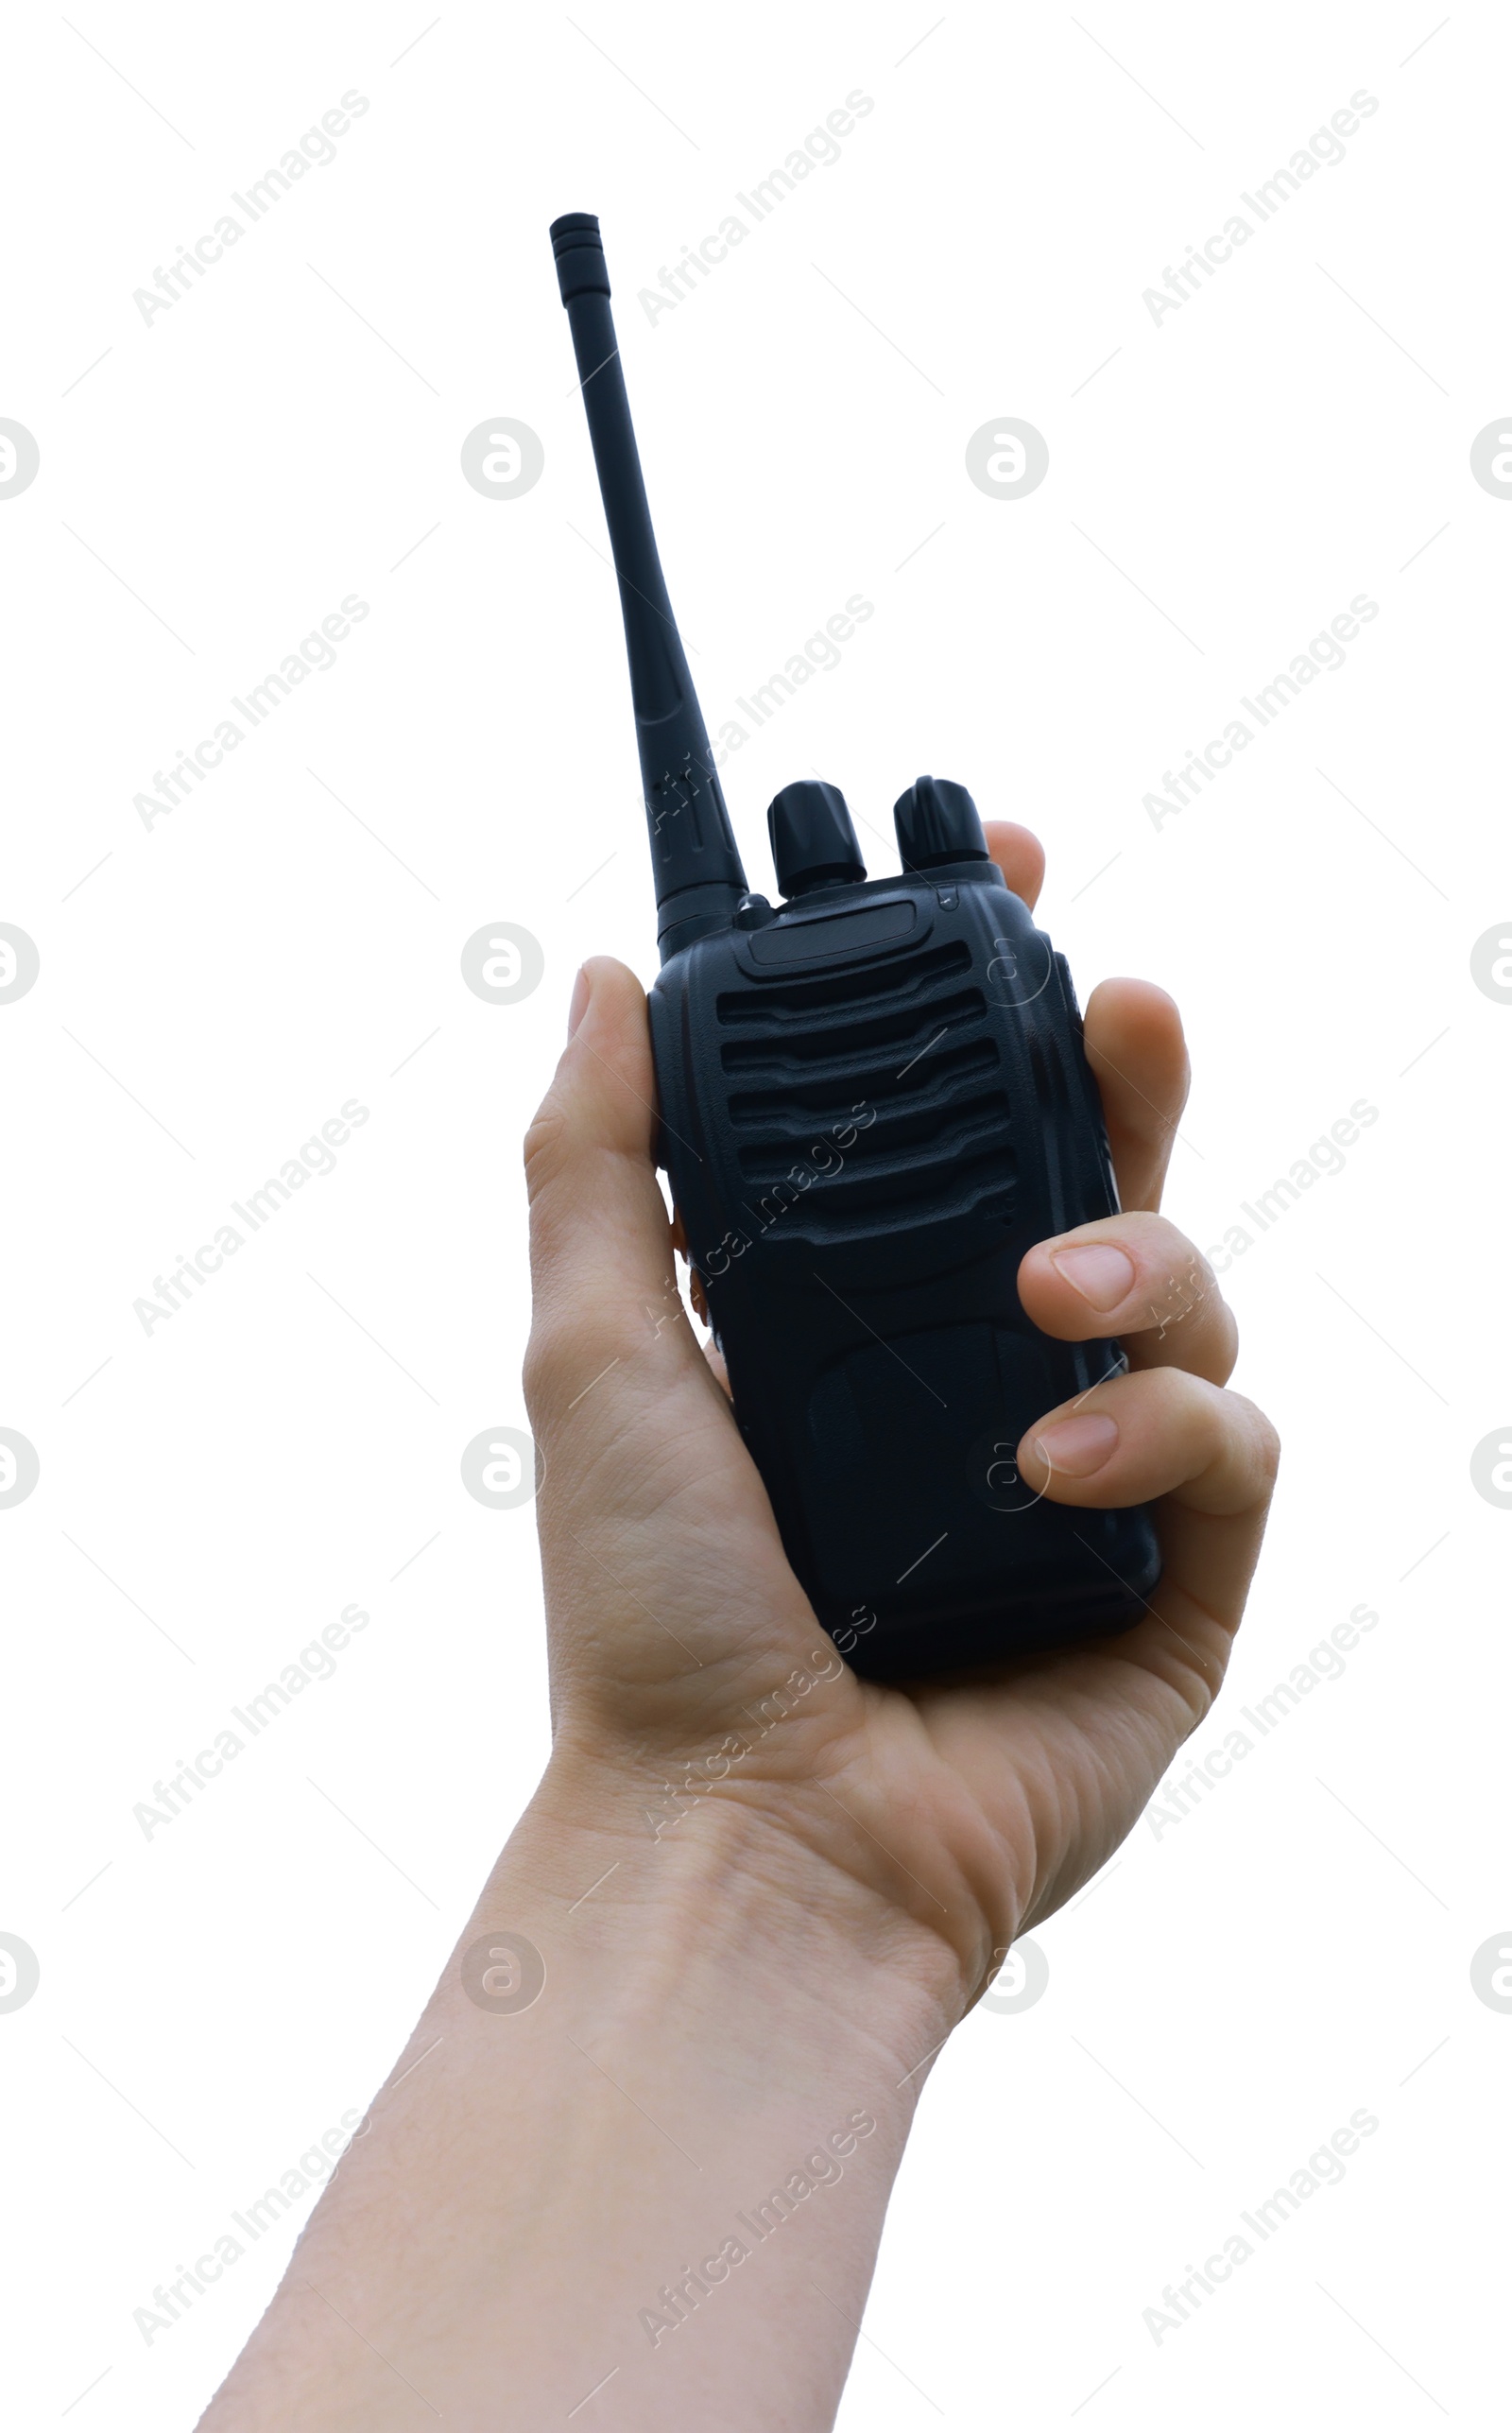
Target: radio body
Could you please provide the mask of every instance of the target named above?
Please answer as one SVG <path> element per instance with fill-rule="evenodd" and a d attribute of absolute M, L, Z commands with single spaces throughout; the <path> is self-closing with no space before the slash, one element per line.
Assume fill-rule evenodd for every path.
<path fill-rule="evenodd" d="M 769 1493 L 790 1562 L 823 1621 L 857 1669 L 873 1675 L 927 1673 L 1121 1628 L 1138 1618 L 1160 1566 L 1148 1513 L 1079 1510 L 1045 1502 L 1020 1480 L 1014 1451 L 1034 1420 L 1127 1365 L 1116 1343 L 1053 1341 L 1029 1321 L 1018 1302 L 1016 1269 L 1033 1243 L 1117 1209 L 1097 1094 L 1067 968 L 988 860 L 803 894 L 757 926 L 706 934 L 669 960 L 649 994 L 662 1125 L 660 1149 L 728 1371 L 736 1416 Z"/>
<path fill-rule="evenodd" d="M 765 1484 L 789 1561 L 823 1623 L 859 1673 L 903 1679 L 985 1664 L 1129 1627 L 1143 1613 L 1160 1563 L 1149 1510 L 1058 1507 L 1023 1485 L 1013 1457 L 1032 1421 L 1127 1366 L 1116 1342 L 1060 1343 L 1033 1326 L 1018 1300 L 1017 1268 L 1032 1244 L 1118 1209 L 1101 1109 L 1068 968 L 990 861 L 972 798 L 953 782 L 920 777 L 894 807 L 903 874 L 868 880 L 845 801 L 835 786 L 807 780 L 782 789 L 767 815 L 782 904 L 748 892 L 655 548 L 614 334 L 597 220 L 573 214 L 552 227 L 619 581 L 659 909 L 662 968 L 648 999 L 660 1106 L 659 1148 L 730 1378 L 735 1417 Z"/>

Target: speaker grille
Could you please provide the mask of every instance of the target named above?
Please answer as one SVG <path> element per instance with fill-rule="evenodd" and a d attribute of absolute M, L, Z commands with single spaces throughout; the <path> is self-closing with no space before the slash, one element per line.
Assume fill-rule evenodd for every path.
<path fill-rule="evenodd" d="M 1007 1132 L 1009 1109 L 986 999 L 972 979 L 971 947 L 958 941 L 867 970 L 720 994 L 717 1005 L 728 1109 L 748 1210 L 764 1229 L 781 1217 L 782 1238 L 819 1247 L 877 1232 L 957 1218 L 994 1204 L 1010 1214 L 1015 1165 Z"/>

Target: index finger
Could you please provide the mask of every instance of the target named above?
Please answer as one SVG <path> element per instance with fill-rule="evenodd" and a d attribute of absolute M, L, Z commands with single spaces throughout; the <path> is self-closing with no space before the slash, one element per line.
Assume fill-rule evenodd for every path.
<path fill-rule="evenodd" d="M 983 827 L 988 853 L 1001 872 L 1007 888 L 1033 911 L 1042 886 L 1046 854 L 1035 834 L 1018 823 L 1003 820 L 984 820 Z"/>
<path fill-rule="evenodd" d="M 1158 1210 L 1176 1129 L 1186 1100 L 1191 1073 L 1178 1011 L 1170 997 L 1150 983 L 1110 979 L 1093 991 L 1085 1014 L 1085 1049 L 1100 1090 L 1122 1208 Z M 1046 855 L 1036 835 L 1015 821 L 988 820 L 983 823 L 988 849 L 1009 889 L 1033 912 L 1042 887 Z"/>
<path fill-rule="evenodd" d="M 1088 1001 L 1084 1020 L 1086 1054 L 1100 1092 L 1123 1210 L 1158 1210 L 1178 1121 L 1188 1096 L 1190 1069 L 1179 1013 L 1173 1000 L 1154 984 L 1131 979 L 1109 979 L 1099 984 Z"/>

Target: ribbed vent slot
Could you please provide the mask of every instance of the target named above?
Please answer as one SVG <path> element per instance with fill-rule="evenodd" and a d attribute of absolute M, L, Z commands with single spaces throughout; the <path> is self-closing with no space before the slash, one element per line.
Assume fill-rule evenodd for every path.
<path fill-rule="evenodd" d="M 777 1225 L 781 1238 L 820 1243 L 967 1214 L 987 1199 L 1005 1203 L 1011 1188 L 1011 1154 L 1006 1138 L 1007 1100 L 997 1079 L 1000 1059 L 981 992 L 961 982 L 972 960 L 964 941 L 865 973 L 720 997 L 721 1061 L 731 1083 L 728 1113 L 738 1138 L 747 1210 L 763 1229 Z"/>
<path fill-rule="evenodd" d="M 995 1070 L 1000 1061 L 996 1043 L 988 1037 L 968 1038 L 953 1044 L 948 1025 L 937 1017 L 920 1043 L 863 1044 L 846 1061 L 792 1059 L 795 1077 L 786 1087 L 735 1092 L 729 1100 L 729 1113 L 737 1128 L 792 1123 L 799 1129 L 849 1113 L 860 1096 L 872 1105 L 903 1099 Z"/>

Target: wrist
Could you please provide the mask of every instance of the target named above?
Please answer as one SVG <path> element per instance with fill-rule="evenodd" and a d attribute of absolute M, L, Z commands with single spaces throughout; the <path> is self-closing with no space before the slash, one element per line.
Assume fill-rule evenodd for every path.
<path fill-rule="evenodd" d="M 769 1786 L 759 1798 L 716 1786 L 669 1801 L 665 1787 L 682 1786 L 683 1771 L 622 1766 L 582 1751 L 558 1748 L 485 1888 L 463 1944 L 495 1927 L 525 1933 L 558 1983 L 591 1982 L 605 2035 L 632 2041 L 663 2033 L 669 2011 L 702 2026 L 711 2065 L 762 2053 L 798 2064 L 806 2045 L 832 2053 L 854 2040 L 873 2071 L 910 2098 L 923 2082 L 922 2063 L 957 2022 L 970 2001 L 954 1946 L 806 1841 Z"/>

